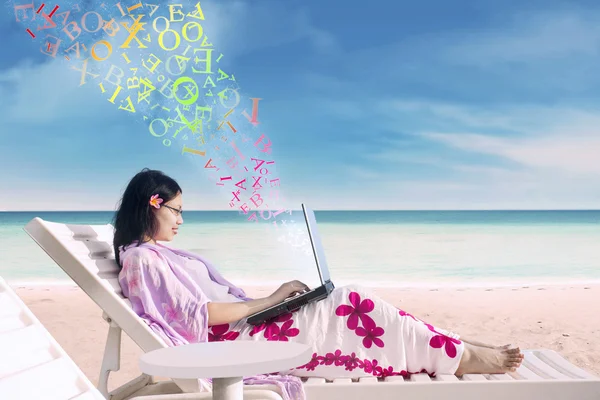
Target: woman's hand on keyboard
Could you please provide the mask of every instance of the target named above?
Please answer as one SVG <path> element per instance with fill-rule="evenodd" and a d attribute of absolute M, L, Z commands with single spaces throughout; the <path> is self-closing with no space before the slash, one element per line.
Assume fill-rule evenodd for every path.
<path fill-rule="evenodd" d="M 272 294 L 268 297 L 277 303 L 284 301 L 287 298 L 300 294 L 304 293 L 310 290 L 307 285 L 297 280 L 295 280 L 283 284 Z"/>

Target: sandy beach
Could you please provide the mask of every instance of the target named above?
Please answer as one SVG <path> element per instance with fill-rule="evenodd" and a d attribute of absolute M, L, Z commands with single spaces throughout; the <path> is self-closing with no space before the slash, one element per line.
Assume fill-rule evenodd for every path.
<path fill-rule="evenodd" d="M 394 305 L 422 318 L 428 322 L 456 332 L 464 336 L 495 344 L 515 343 L 523 349 L 540 348 L 553 349 L 578 366 L 600 376 L 600 344 L 597 340 L 600 333 L 600 286 L 596 285 L 483 288 L 395 289 L 370 288 L 373 292 Z M 13 286 L 18 294 L 80 367 L 93 383 L 97 383 L 108 327 L 101 317 L 102 312 L 88 296 L 75 286 Z M 109 387 L 113 388 L 140 374 L 136 360 L 142 351 L 124 334 L 121 371 L 112 376 Z M 249 296 L 258 297 L 268 295 L 272 288 L 245 287 Z"/>

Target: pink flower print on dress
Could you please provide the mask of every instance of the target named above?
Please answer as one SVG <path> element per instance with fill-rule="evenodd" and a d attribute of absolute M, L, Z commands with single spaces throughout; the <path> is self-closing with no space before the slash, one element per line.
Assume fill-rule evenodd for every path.
<path fill-rule="evenodd" d="M 320 356 L 317 355 L 317 353 L 313 353 L 312 359 L 306 364 L 297 368 L 298 369 L 302 369 L 306 368 L 307 371 L 314 371 L 316 367 L 320 364 L 324 357 Z"/>
<path fill-rule="evenodd" d="M 324 361 L 324 365 L 330 365 L 335 364 L 335 366 L 341 366 L 345 364 L 348 357 L 343 355 L 342 354 L 341 350 L 337 349 L 334 353 L 326 353 Z"/>
<path fill-rule="evenodd" d="M 336 351 L 334 354 L 334 362 L 336 366 L 340 366 L 345 365 L 346 362 L 349 357 L 349 356 L 341 354 L 341 350 L 336 350 Z"/>
<path fill-rule="evenodd" d="M 208 334 L 208 338 L 209 342 L 220 341 L 231 341 L 236 340 L 240 333 L 233 331 L 229 331 L 229 324 L 223 324 L 219 325 L 215 325 L 211 327 L 211 331 Z"/>
<path fill-rule="evenodd" d="M 286 314 L 283 314 L 277 317 L 272 320 L 273 322 L 267 326 L 264 333 L 264 337 L 268 339 L 269 338 L 275 335 L 278 335 L 282 330 L 277 323 L 286 322 L 284 323 L 290 322 L 289 326 L 293 323 L 293 319 L 290 323 L 292 316 L 291 312 Z M 297 333 L 294 335 L 293 336 L 297 336 Z"/>
<path fill-rule="evenodd" d="M 432 325 L 425 323 L 429 330 L 437 334 L 430 339 L 429 345 L 433 348 L 439 348 L 444 347 L 447 355 L 451 358 L 456 358 L 457 352 L 456 345 L 460 345 L 461 341 L 451 338 L 436 331 Z"/>
<path fill-rule="evenodd" d="M 265 338 L 268 338 L 272 333 L 273 326 L 277 326 L 276 323 L 279 322 L 284 322 L 292 318 L 292 313 L 287 313 L 279 316 L 259 325 L 256 325 L 248 335 L 253 336 L 258 333 L 265 330 L 264 335 Z"/>
<path fill-rule="evenodd" d="M 162 307 L 164 312 L 164 315 L 163 313 L 165 319 L 168 323 L 182 321 L 184 317 L 184 314 L 179 310 L 171 305 L 166 303 L 162 303 Z"/>
<path fill-rule="evenodd" d="M 129 275 L 127 279 L 127 283 L 128 285 L 130 294 L 137 294 L 140 292 L 141 286 L 141 279 L 139 271 L 134 271 Z"/>
<path fill-rule="evenodd" d="M 440 348 L 444 346 L 446 354 L 451 358 L 455 358 L 457 354 L 457 350 L 455 345 L 461 344 L 461 342 L 457 340 L 441 334 L 432 337 L 429 343 L 430 346 L 434 348 Z"/>
<path fill-rule="evenodd" d="M 259 325 L 254 326 L 252 330 L 249 334 L 251 337 L 258 333 L 266 329 L 265 328 L 270 324 L 264 323 Z"/>
<path fill-rule="evenodd" d="M 159 198 L 159 194 L 156 194 L 152 195 L 149 202 L 150 206 L 154 207 L 154 208 L 158 209 L 160 208 L 160 204 L 164 201 L 163 200 L 162 198 Z"/>
<path fill-rule="evenodd" d="M 368 373 L 372 373 L 375 376 L 380 376 L 382 373 L 382 367 L 378 365 L 378 361 L 375 359 L 371 361 L 372 360 L 365 359 L 363 363 L 363 368 L 364 372 Z"/>
<path fill-rule="evenodd" d="M 191 330 L 189 330 L 184 326 L 179 323 L 175 322 L 174 321 L 171 325 L 171 326 L 177 333 L 189 343 L 192 343 L 197 342 L 198 338 L 196 334 Z"/>
<path fill-rule="evenodd" d="M 352 352 L 351 355 L 347 356 L 348 357 L 346 360 L 345 364 L 346 370 L 351 371 L 355 369 L 356 368 L 363 368 L 363 361 L 356 356 L 355 352 Z"/>
<path fill-rule="evenodd" d="M 406 373 L 406 371 L 404 371 L 398 372 L 394 371 L 392 366 L 390 366 L 386 368 L 381 368 L 381 372 L 380 377 L 384 378 L 390 376 L 404 376 Z"/>
<path fill-rule="evenodd" d="M 384 343 L 379 337 L 385 333 L 384 329 L 376 326 L 375 322 L 369 318 L 369 320 L 363 321 L 364 327 L 360 327 L 356 328 L 355 333 L 359 336 L 364 337 L 362 342 L 366 349 L 371 348 L 372 344 L 374 344 L 382 349 L 384 347 Z"/>
<path fill-rule="evenodd" d="M 371 323 L 375 325 L 374 321 L 366 314 L 370 312 L 374 309 L 374 304 L 372 300 L 366 299 L 361 302 L 360 295 L 356 292 L 351 292 L 349 295 L 349 300 L 352 305 L 341 305 L 336 308 L 336 316 L 349 316 L 347 323 L 347 327 L 351 330 L 355 330 L 358 325 L 359 318 L 363 324 L 363 326 Z"/>
<path fill-rule="evenodd" d="M 291 328 L 294 321 L 293 320 L 289 320 L 283 324 L 280 329 L 279 325 L 274 324 L 270 327 L 269 331 L 269 335 L 266 340 L 273 341 L 289 341 L 288 337 L 293 337 L 297 336 L 300 332 L 298 328 Z"/>
<path fill-rule="evenodd" d="M 370 360 L 366 359 L 364 359 L 363 362 L 363 368 L 364 372 L 369 373 L 371 373 L 373 369 L 372 368 L 372 364 Z"/>

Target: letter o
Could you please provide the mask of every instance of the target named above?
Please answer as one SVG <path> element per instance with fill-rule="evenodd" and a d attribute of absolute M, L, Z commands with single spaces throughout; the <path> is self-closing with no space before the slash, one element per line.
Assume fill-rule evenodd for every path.
<path fill-rule="evenodd" d="M 101 15 L 95 11 L 91 11 L 86 13 L 82 16 L 81 25 L 81 27 L 86 31 L 92 33 L 98 32 L 104 25 L 104 21 Z M 97 30 L 92 31 L 87 29 L 86 24 L 86 19 L 88 15 L 88 14 L 92 14 L 92 13 L 96 15 L 98 19 L 98 25 L 96 29 Z"/>
<path fill-rule="evenodd" d="M 164 119 L 155 119 L 150 123 L 149 128 L 150 132 L 153 136 L 157 137 L 161 137 L 165 135 L 167 133 L 168 129 L 168 125 Z M 164 130 L 165 131 L 161 134 L 160 135 L 156 134 L 155 129 L 154 131 L 153 123 L 158 120 L 162 122 Z"/>
<path fill-rule="evenodd" d="M 240 96 L 237 90 L 235 89 L 230 88 L 226 88 L 221 92 L 219 93 L 220 101 L 223 106 L 224 107 L 229 109 L 234 108 L 238 106 L 240 102 Z M 235 104 L 229 107 L 225 105 L 224 100 L 224 93 L 222 96 L 221 93 L 223 93 L 228 90 L 230 90 L 234 92 L 236 99 Z"/>
<path fill-rule="evenodd" d="M 175 98 L 180 104 L 185 105 L 190 105 L 196 102 L 199 96 L 199 89 L 197 84 L 191 77 L 185 76 L 177 79 L 174 84 L 172 92 Z M 190 99 L 186 100 L 181 100 L 177 95 L 177 90 L 180 85 L 186 82 L 192 82 L 196 89 L 195 94 Z"/>
<path fill-rule="evenodd" d="M 187 68 L 187 61 L 183 63 L 180 63 L 179 58 L 183 58 L 182 56 L 176 55 L 172 55 L 166 60 L 165 67 L 165 68 L 169 74 L 174 76 L 178 76 L 184 73 Z M 174 58 L 177 62 L 178 68 L 179 66 L 180 71 L 177 73 L 172 72 L 171 63 L 171 62 Z"/>
<path fill-rule="evenodd" d="M 110 43 L 108 41 L 104 40 L 100 40 L 93 45 L 91 49 L 91 54 L 93 59 L 97 61 L 103 61 L 107 59 L 111 56 L 112 52 L 112 47 Z M 96 53 L 96 46 L 100 44 L 102 44 L 106 46 L 108 54 L 103 58 L 98 57 Z"/>
<path fill-rule="evenodd" d="M 195 42 L 199 40 L 203 35 L 203 28 L 199 23 L 194 21 L 190 21 L 185 24 L 182 29 L 182 35 L 186 41 L 191 42 Z M 188 36 L 188 28 L 190 25 L 195 26 L 197 26 L 198 30 L 198 35 L 196 39 L 195 40 L 191 40 Z"/>
<path fill-rule="evenodd" d="M 266 210 L 260 210 L 260 215 L 262 219 L 263 217 L 263 220 L 267 220 L 271 219 L 273 213 L 272 212 L 270 209 Z M 269 214 L 268 218 L 265 218 L 264 216 L 264 212 L 267 211 Z"/>

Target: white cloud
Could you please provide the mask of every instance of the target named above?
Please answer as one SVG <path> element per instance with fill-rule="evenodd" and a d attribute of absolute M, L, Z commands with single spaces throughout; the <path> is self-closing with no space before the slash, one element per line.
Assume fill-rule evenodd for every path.
<path fill-rule="evenodd" d="M 446 103 L 431 101 L 391 100 L 380 102 L 381 108 L 385 112 L 398 112 L 411 114 L 420 113 L 434 118 L 438 121 L 447 121 L 465 126 L 477 128 L 484 127 L 488 128 L 513 129 L 515 124 L 515 116 L 509 116 L 501 112 L 475 107 L 465 107 L 458 104 Z"/>
<path fill-rule="evenodd" d="M 530 134 L 545 134 L 576 130 L 582 133 L 594 133 L 600 124 L 600 113 L 593 107 L 579 108 L 566 104 L 557 104 L 553 106 L 546 106 L 537 104 L 517 103 L 504 103 L 489 105 L 469 105 L 447 102 L 405 99 L 391 99 L 378 102 L 374 111 L 398 123 L 408 115 L 416 115 L 424 120 L 423 126 L 432 125 L 427 120 L 437 124 L 442 123 L 451 129 L 491 129 Z"/>
<path fill-rule="evenodd" d="M 382 117 L 377 119 L 385 128 L 414 135 L 458 150 L 500 157 L 517 165 L 532 168 L 550 168 L 567 173 L 580 174 L 600 174 L 600 165 L 597 161 L 597 156 L 600 152 L 600 112 L 591 110 L 559 105 L 549 107 L 532 105 L 473 106 L 450 103 L 417 101 L 401 99 L 390 102 L 381 102 L 374 107 Z M 423 159 L 413 155 L 406 154 L 400 146 L 392 141 L 390 146 L 376 156 L 383 159 L 393 160 L 395 153 L 402 161 L 413 156 L 415 163 L 430 163 L 427 156 Z M 408 130 L 403 127 L 403 121 L 409 115 L 417 121 L 418 129 Z M 435 157 L 434 162 L 439 165 L 440 159 Z M 496 134 L 488 134 L 488 130 L 494 130 Z M 438 129 L 443 125 L 447 129 Z"/>
<path fill-rule="evenodd" d="M 344 203 L 345 207 L 353 203 L 362 203 L 367 208 L 390 209 L 453 209 L 457 210 L 470 209 L 597 209 L 600 202 L 600 188 L 588 179 L 575 179 L 559 174 L 544 173 L 540 171 L 512 172 L 499 169 L 491 169 L 486 167 L 468 166 L 464 169 L 459 164 L 447 168 L 461 170 L 461 174 L 451 177 L 425 180 L 421 178 L 409 179 L 395 179 L 392 171 L 378 174 L 379 180 L 374 177 L 361 186 L 361 196 L 355 196 Z M 361 171 L 357 171 L 356 179 L 365 174 Z M 370 197 L 374 200 L 370 204 L 363 199 Z"/>
<path fill-rule="evenodd" d="M 522 165 L 534 168 L 549 168 L 562 172 L 600 175 L 600 164 L 597 159 L 600 153 L 600 136 L 594 137 L 582 137 L 567 135 L 548 137 L 511 138 L 497 137 L 470 133 L 464 134 L 432 133 L 425 133 L 424 137 L 447 144 L 458 149 L 498 156 L 514 161 Z"/>
<path fill-rule="evenodd" d="M 53 60 L 47 63 L 35 65 L 26 62 L 4 71 L 0 72 L 0 81 L 11 89 L 4 88 L 1 101 L 3 110 L 1 118 L 4 122 L 15 122 L 26 126 L 30 124 L 37 125 L 61 121 L 65 122 L 74 119 L 84 119 L 88 122 L 107 119 L 111 113 L 106 113 L 113 105 L 108 103 L 100 94 L 100 90 L 94 82 L 89 83 L 85 86 L 79 87 L 80 72 L 69 69 L 61 60 Z"/>
<path fill-rule="evenodd" d="M 598 158 L 600 151 L 600 112 L 559 105 L 548 107 L 534 105 L 472 106 L 459 104 L 407 99 L 399 99 L 391 102 L 363 102 L 372 105 L 366 113 L 376 113 L 378 127 L 404 135 L 403 139 L 390 139 L 380 151 L 363 154 L 361 158 L 378 161 L 376 165 L 361 163 L 348 171 L 352 179 L 369 179 L 369 192 L 378 192 L 397 199 L 396 208 L 448 208 L 452 209 L 505 208 L 597 208 L 600 201 L 600 187 L 597 183 L 600 173 Z M 506 133 L 489 134 L 489 130 Z M 447 128 L 434 130 L 431 126 Z"/>
<path fill-rule="evenodd" d="M 429 151 L 423 150 L 418 153 L 399 146 L 392 141 L 391 144 L 380 151 L 371 153 L 362 154 L 362 158 L 369 160 L 373 160 L 386 163 L 393 165 L 402 163 L 405 164 L 424 165 L 437 166 L 445 166 L 448 164 L 448 160 L 440 156 L 433 154 Z"/>

